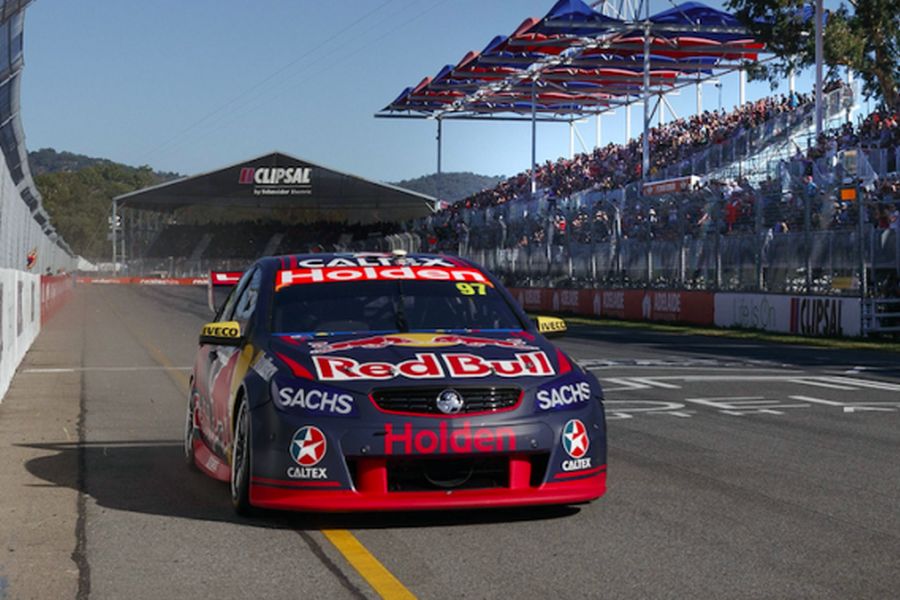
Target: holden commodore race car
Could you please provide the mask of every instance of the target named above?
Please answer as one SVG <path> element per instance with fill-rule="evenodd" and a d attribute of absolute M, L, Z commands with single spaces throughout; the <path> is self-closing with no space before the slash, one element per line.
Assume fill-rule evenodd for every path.
<path fill-rule="evenodd" d="M 212 273 L 211 282 L 232 286 L 214 321 L 203 326 L 193 371 L 185 427 L 185 452 L 188 463 L 230 485 L 234 508 L 244 515 L 254 507 L 307 511 L 358 511 L 463 508 L 582 503 L 602 497 L 606 484 L 606 432 L 602 390 L 597 380 L 549 342 L 541 331 L 557 333 L 566 327 L 562 320 L 544 316 L 532 321 L 494 277 L 469 261 L 447 255 L 363 254 L 320 254 L 262 258 L 242 274 Z"/>

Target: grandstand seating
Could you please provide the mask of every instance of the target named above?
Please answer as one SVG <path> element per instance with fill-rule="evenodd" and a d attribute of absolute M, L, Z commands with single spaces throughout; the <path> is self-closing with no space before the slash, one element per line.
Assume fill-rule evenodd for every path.
<path fill-rule="evenodd" d="M 391 223 L 377 223 L 364 225 L 330 222 L 287 224 L 271 221 L 256 220 L 222 224 L 169 224 L 159 232 L 146 251 L 138 254 L 144 258 L 166 258 L 198 260 L 231 260 L 238 259 L 249 261 L 267 254 L 277 254 L 336 251 L 354 248 L 374 237 L 379 239 L 399 231 L 399 225 Z"/>

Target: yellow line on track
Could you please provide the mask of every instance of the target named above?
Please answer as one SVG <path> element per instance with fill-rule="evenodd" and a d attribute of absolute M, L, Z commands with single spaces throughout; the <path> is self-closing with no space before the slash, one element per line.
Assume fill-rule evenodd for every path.
<path fill-rule="evenodd" d="M 348 562 L 376 592 L 379 596 L 387 600 L 413 600 L 417 597 L 409 590 L 348 530 L 336 529 L 338 530 L 322 530 L 323 534 Z M 154 361 L 164 367 L 168 376 L 187 394 L 190 388 L 189 375 L 177 369 L 165 353 L 153 344 L 127 322 L 120 313 L 113 308 L 120 320 L 138 342 L 150 354 Z"/>
<path fill-rule="evenodd" d="M 349 530 L 322 530 L 323 535 L 328 539 L 350 564 L 382 598 L 390 600 L 401 599 L 416 599 L 415 595 L 402 584 L 381 562 L 376 559 Z"/>

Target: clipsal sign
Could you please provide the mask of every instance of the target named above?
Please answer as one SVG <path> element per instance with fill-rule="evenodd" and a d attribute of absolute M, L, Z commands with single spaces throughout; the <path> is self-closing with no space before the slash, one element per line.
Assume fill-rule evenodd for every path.
<path fill-rule="evenodd" d="M 791 298 L 790 332 L 811 336 L 843 336 L 842 317 L 843 301 L 839 298 L 827 298 L 804 297 L 800 298 Z"/>
<path fill-rule="evenodd" d="M 451 431 L 446 422 L 442 422 L 437 430 L 431 429 L 415 429 L 410 422 L 397 427 L 389 423 L 385 424 L 384 445 L 384 455 L 401 454 L 441 454 L 464 453 L 501 452 L 515 450 L 515 433 L 510 427 L 486 427 L 472 428 L 470 421 L 465 421 L 462 426 Z"/>
<path fill-rule="evenodd" d="M 540 351 L 526 353 L 518 353 L 508 359 L 487 359 L 477 355 L 468 353 L 449 353 L 445 354 L 425 353 L 417 353 L 413 358 L 396 363 L 380 361 L 362 362 L 347 357 L 333 356 L 313 356 L 313 361 L 319 381 L 385 380 L 401 377 L 411 379 L 470 378 L 481 378 L 490 376 L 509 377 L 533 376 L 540 377 L 554 375 L 555 371 L 545 353 Z"/>
<path fill-rule="evenodd" d="M 244 184 L 271 185 L 311 185 L 311 168 L 307 167 L 243 167 L 240 172 L 239 183 Z"/>

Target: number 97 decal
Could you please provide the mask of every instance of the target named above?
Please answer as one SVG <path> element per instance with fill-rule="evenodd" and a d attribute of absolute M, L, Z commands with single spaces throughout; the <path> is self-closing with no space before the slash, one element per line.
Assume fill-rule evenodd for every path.
<path fill-rule="evenodd" d="M 470 283 L 460 282 L 456 283 L 456 287 L 460 293 L 465 296 L 471 296 L 478 295 L 482 296 L 486 295 L 486 284 L 482 283 Z"/>

